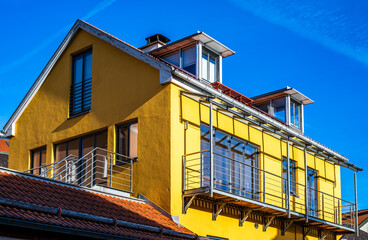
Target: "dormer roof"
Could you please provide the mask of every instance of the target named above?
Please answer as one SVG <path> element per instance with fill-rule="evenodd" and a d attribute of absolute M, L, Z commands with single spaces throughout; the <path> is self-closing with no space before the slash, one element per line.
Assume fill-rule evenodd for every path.
<path fill-rule="evenodd" d="M 194 34 L 178 40 L 166 45 L 154 50 L 150 52 L 153 55 L 161 56 L 174 50 L 177 49 L 181 48 L 185 46 L 193 44 L 197 41 L 198 41 L 202 42 L 204 46 L 209 48 L 215 51 L 220 54 L 224 58 L 232 55 L 236 52 L 232 50 L 216 40 L 205 33 L 203 32 L 198 32 Z"/>
<path fill-rule="evenodd" d="M 250 98 L 254 100 L 254 104 L 260 103 L 288 95 L 290 96 L 304 105 L 308 105 L 309 104 L 314 103 L 314 101 L 306 96 L 295 89 L 291 87 L 287 86 L 287 87 L 277 90 L 263 94 Z"/>

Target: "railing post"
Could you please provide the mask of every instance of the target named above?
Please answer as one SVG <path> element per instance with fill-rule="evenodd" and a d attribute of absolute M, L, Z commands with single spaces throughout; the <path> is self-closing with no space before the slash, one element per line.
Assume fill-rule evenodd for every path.
<path fill-rule="evenodd" d="M 265 172 L 263 169 L 263 201 L 265 204 L 266 194 L 266 189 L 265 182 L 266 184 L 265 177 Z"/>
<path fill-rule="evenodd" d="M 355 170 L 354 175 L 354 182 L 355 198 L 355 223 L 356 233 L 359 238 L 359 232 L 358 217 L 358 213 L 357 196 L 357 173 Z"/>
<path fill-rule="evenodd" d="M 340 199 L 338 199 L 338 224 L 342 225 L 341 218 L 340 202 Z"/>
<path fill-rule="evenodd" d="M 200 154 L 200 187 L 203 187 L 203 171 L 204 173 L 203 168 L 203 164 L 204 166 L 203 159 L 203 155 L 202 153 L 198 153 Z"/>
<path fill-rule="evenodd" d="M 94 157 L 95 157 L 93 153 L 92 152 L 91 163 L 91 167 L 90 180 L 91 178 L 90 183 L 92 185 L 90 185 L 92 189 L 93 183 L 93 178 L 94 174 L 93 169 L 94 161 Z"/>
<path fill-rule="evenodd" d="M 132 192 L 133 188 L 133 161 L 134 160 L 130 159 L 130 173 L 131 171 L 130 178 L 130 191 L 132 194 L 133 190 Z"/>
<path fill-rule="evenodd" d="M 183 185 L 183 189 L 186 190 L 186 186 L 187 188 L 186 183 L 186 156 L 184 156 L 183 171 L 183 178 L 184 184 Z"/>
<path fill-rule="evenodd" d="M 322 196 L 322 218 L 324 221 L 324 194 L 322 193 L 321 192 Z"/>
<path fill-rule="evenodd" d="M 288 207 L 287 210 L 288 218 L 292 217 L 291 216 L 290 209 L 290 165 L 289 148 L 289 136 L 287 139 L 287 185 L 286 189 L 287 187 L 286 193 L 287 191 L 287 203 Z"/>
<path fill-rule="evenodd" d="M 309 217 L 309 208 L 308 189 L 308 175 L 307 158 L 307 146 L 305 146 L 304 151 L 304 156 L 305 172 L 305 209 L 306 223 L 308 223 Z"/>
<path fill-rule="evenodd" d="M 110 187 L 112 187 L 112 172 L 113 160 L 112 156 L 114 155 L 110 154 Z"/>
<path fill-rule="evenodd" d="M 210 170 L 210 197 L 213 197 L 214 179 L 214 156 L 213 151 L 214 145 L 213 134 L 214 136 L 213 125 L 213 115 L 212 110 L 213 112 L 213 106 L 211 101 L 210 99 L 209 108 L 209 113 L 210 131 Z"/>

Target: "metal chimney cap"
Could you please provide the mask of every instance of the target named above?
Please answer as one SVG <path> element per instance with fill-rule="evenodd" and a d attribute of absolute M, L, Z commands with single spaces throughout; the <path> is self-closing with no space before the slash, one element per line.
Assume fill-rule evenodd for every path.
<path fill-rule="evenodd" d="M 147 45 L 148 44 L 159 41 L 160 42 L 164 43 L 165 44 L 171 41 L 170 39 L 166 37 L 161 34 L 157 33 L 157 34 L 151 36 L 144 39 L 147 41 Z"/>

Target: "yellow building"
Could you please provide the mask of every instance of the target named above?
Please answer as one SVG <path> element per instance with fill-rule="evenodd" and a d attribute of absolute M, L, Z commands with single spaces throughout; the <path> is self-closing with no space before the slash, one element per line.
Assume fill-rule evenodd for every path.
<path fill-rule="evenodd" d="M 352 203 L 341 199 L 340 167 L 348 168 L 355 172 L 363 170 L 348 162 L 347 158 L 304 135 L 304 106 L 314 102 L 296 90 L 289 87 L 251 98 L 246 97 L 222 84 L 222 59 L 235 54 L 232 50 L 204 33 L 200 32 L 171 43 L 169 39 L 159 34 L 146 38 L 148 44 L 138 49 L 82 21 L 78 20 L 70 31 L 5 126 L 4 131 L 10 140 L 9 168 L 55 179 L 88 188 L 136 197 L 145 197 L 171 215 L 176 221 L 199 235 L 214 239 L 333 239 L 346 232 L 356 232 L 356 201 Z"/>

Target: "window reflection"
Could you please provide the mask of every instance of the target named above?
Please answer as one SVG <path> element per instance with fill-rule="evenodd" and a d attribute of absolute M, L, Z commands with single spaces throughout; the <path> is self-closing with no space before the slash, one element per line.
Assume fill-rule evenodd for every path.
<path fill-rule="evenodd" d="M 256 167 L 258 166 L 258 161 L 257 156 L 258 148 L 249 143 L 238 139 L 233 136 L 224 133 L 214 128 L 214 173 L 215 181 L 214 186 L 216 189 L 236 194 L 245 197 L 255 199 L 257 198 L 258 186 L 258 175 Z M 205 152 L 201 170 L 202 180 L 202 186 L 209 186 L 210 166 L 209 152 Z M 201 124 L 201 151 L 205 150 L 209 150 L 210 144 L 209 126 Z"/>

